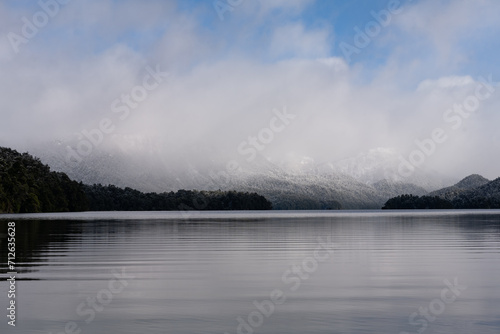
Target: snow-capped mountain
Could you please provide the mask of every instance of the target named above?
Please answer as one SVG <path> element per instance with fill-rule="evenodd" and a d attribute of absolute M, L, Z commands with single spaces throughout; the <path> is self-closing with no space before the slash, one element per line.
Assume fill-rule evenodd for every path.
<path fill-rule="evenodd" d="M 260 156 L 248 163 L 245 159 L 235 160 L 220 159 L 223 154 L 215 148 L 201 147 L 194 146 L 181 152 L 172 152 L 157 139 L 140 136 L 114 136 L 100 146 L 93 147 L 92 151 L 86 156 L 73 156 L 79 142 L 75 140 L 58 141 L 30 148 L 29 152 L 38 156 L 54 170 L 65 172 L 70 178 L 89 184 L 99 183 L 133 188 L 146 192 L 176 191 L 180 189 L 227 190 L 250 191 L 259 193 L 269 198 L 277 209 L 325 209 L 329 208 L 360 209 L 379 209 L 388 198 L 404 193 L 423 195 L 429 191 L 453 184 L 455 180 L 451 181 L 435 173 L 424 171 L 418 171 L 407 179 L 396 174 L 400 158 L 394 149 L 377 148 L 350 158 L 339 161 L 317 163 L 311 157 L 293 156 L 285 161 L 276 161 Z"/>

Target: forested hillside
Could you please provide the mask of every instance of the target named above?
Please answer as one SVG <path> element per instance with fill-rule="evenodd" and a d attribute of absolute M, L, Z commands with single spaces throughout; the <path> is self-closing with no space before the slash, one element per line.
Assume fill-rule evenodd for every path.
<path fill-rule="evenodd" d="M 111 185 L 106 186 L 98 185 L 89 186 L 71 180 L 66 174 L 50 171 L 49 167 L 41 163 L 39 159 L 26 153 L 21 154 L 14 150 L 0 147 L 0 213 L 72 212 L 77 211 L 118 211 L 193 210 L 267 210 L 272 209 L 272 204 L 266 198 L 255 193 L 228 191 L 194 191 L 180 190 L 176 192 L 154 193 L 145 193 L 129 188 L 122 189 Z"/>
<path fill-rule="evenodd" d="M 482 176 L 477 174 L 473 174 L 463 179 L 459 182 L 452 186 L 437 190 L 432 192 L 427 195 L 432 196 L 438 196 L 441 198 L 446 199 L 451 201 L 460 195 L 470 190 L 477 188 L 486 184 L 490 181 Z"/>
<path fill-rule="evenodd" d="M 13 213 L 48 212 L 80 211 L 87 209 L 88 205 L 86 196 L 83 190 L 83 185 L 69 179 L 67 175 L 63 173 L 51 172 L 49 167 L 41 163 L 40 160 L 26 153 L 21 154 L 14 150 L 0 147 L 0 212 Z"/>

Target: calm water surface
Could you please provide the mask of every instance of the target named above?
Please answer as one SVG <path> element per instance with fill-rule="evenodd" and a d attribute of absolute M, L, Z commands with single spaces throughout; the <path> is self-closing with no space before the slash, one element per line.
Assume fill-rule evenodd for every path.
<path fill-rule="evenodd" d="M 152 333 L 385 333 L 456 333 L 500 334 L 500 211 L 418 212 L 379 212 L 343 212 L 199 213 L 186 217 L 178 213 L 91 213 L 56 215 L 0 216 L 0 310 L 0 333 L 87 333 L 91 334 Z M 16 287 L 17 320 L 15 329 L 7 324 L 7 250 L 6 237 L 8 221 L 16 221 L 17 282 Z"/>

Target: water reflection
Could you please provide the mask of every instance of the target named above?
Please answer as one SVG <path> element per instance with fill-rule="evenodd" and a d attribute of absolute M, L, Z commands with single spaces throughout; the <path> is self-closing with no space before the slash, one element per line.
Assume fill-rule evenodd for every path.
<path fill-rule="evenodd" d="M 19 275 L 19 327 L 14 329 L 23 333 L 59 333 L 71 321 L 85 333 L 250 333 L 385 333 L 416 332 L 423 329 L 428 333 L 498 333 L 500 329 L 500 288 L 500 213 L 449 215 L 371 215 L 289 218 L 225 219 L 198 221 L 147 219 L 107 220 L 19 220 L 16 227 Z M 451 281 L 456 278 L 468 288 L 439 315 L 421 316 L 419 309 L 429 307 L 446 286 L 445 279 Z M 131 277 L 121 292 L 113 294 L 108 305 L 96 304 L 95 317 L 89 322 L 89 307 L 80 305 L 88 300 L 103 298 L 117 272 L 123 271 Z M 321 240 L 331 242 L 333 251 L 327 260 L 313 262 Z M 1 333 L 15 333 L 5 322 L 0 322 Z M 6 253 L 1 249 L 2 272 L 5 272 Z M 281 291 L 282 303 L 275 302 L 276 291 Z M 6 285 L 2 284 L 0 293 L 4 296 Z M 6 231 L 5 222 L 0 222 L 0 228 Z M 408 318 L 415 312 L 414 324 Z"/>

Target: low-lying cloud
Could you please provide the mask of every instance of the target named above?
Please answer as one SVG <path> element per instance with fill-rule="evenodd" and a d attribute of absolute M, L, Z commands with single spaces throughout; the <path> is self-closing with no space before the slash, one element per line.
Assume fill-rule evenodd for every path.
<path fill-rule="evenodd" d="M 334 24 L 321 28 L 309 26 L 299 14 L 314 2 L 296 0 L 293 6 L 279 1 L 272 6 L 248 0 L 235 9 L 222 23 L 211 6 L 193 6 L 191 13 L 174 1 L 73 1 L 68 3 L 35 38 L 14 53 L 7 38 L 0 43 L 0 105 L 1 111 L 0 144 L 29 149 L 30 143 L 81 136 L 82 131 L 98 128 L 102 118 L 110 118 L 114 126 L 113 135 L 152 137 L 170 150 L 173 163 L 177 154 L 195 147 L 207 148 L 192 160 L 231 159 L 238 156 L 238 145 L 268 126 L 274 110 L 285 108 L 297 117 L 259 153 L 274 161 L 285 160 L 291 155 L 309 157 L 319 162 L 340 160 L 377 147 L 391 147 L 407 157 L 415 148 L 415 141 L 430 137 L 434 128 L 450 126 L 443 117 L 444 112 L 474 93 L 481 76 L 497 81 L 496 69 L 471 65 L 469 74 L 463 42 L 481 36 L 484 23 L 480 18 L 487 5 L 498 10 L 497 2 L 485 1 L 472 7 L 466 0 L 437 5 L 430 1 L 421 1 L 411 5 L 380 33 L 379 41 L 361 52 L 369 54 L 390 46 L 389 55 L 375 67 L 366 65 L 363 60 L 349 64 L 335 48 L 338 43 Z M 497 178 L 498 150 L 499 94 L 497 90 L 455 130 L 448 132 L 449 137 L 426 162 L 426 167 L 460 176 L 474 172 Z M 168 72 L 169 76 L 122 119 L 113 109 L 113 102 L 142 83 L 148 66 Z M 35 8 L 15 9 L 8 4 L 1 4 L 0 25 L 3 34 L 20 29 L 22 16 L 30 16 Z M 403 49 L 412 42 L 425 48 L 412 58 Z M 422 23 L 432 8 L 436 9 L 430 21 L 433 30 Z M 444 32 L 438 19 L 444 17 L 448 23 Z M 424 53 L 439 54 L 439 57 L 427 57 Z M 104 139 L 112 143 L 112 135 Z M 499 23 L 492 23 L 497 32 Z"/>

